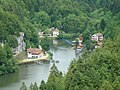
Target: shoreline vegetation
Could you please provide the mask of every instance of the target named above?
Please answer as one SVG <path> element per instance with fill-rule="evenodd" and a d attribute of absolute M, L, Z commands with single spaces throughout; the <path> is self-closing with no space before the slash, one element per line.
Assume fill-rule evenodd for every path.
<path fill-rule="evenodd" d="M 82 56 L 78 58 L 73 60 L 70 65 L 70 66 L 66 75 L 63 75 L 61 71 L 58 70 L 54 63 L 53 62 L 53 66 L 51 68 L 49 76 L 47 81 L 42 80 L 39 86 L 36 82 L 32 82 L 30 86 L 28 87 L 26 86 L 24 82 L 23 83 L 20 90 L 27 90 L 27 88 L 31 90 L 69 90 L 90 90 L 88 89 L 97 90 L 106 90 L 107 87 L 107 90 L 119 90 L 120 88 L 119 74 L 119 70 L 120 64 L 119 66 L 120 60 L 120 55 L 119 57 L 120 49 L 119 51 L 120 34 L 114 41 L 108 40 L 105 41 L 103 47 L 97 49 L 93 52 L 84 51 Z"/>
<path fill-rule="evenodd" d="M 18 61 L 18 65 L 27 64 L 31 63 L 35 63 L 35 61 L 39 61 L 46 62 L 50 61 L 50 57 L 52 57 L 48 54 L 45 55 L 40 58 L 34 59 L 26 59 Z"/>

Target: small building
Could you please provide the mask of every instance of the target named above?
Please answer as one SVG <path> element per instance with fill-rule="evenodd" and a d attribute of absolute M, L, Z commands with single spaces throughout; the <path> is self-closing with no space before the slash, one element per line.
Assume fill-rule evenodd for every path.
<path fill-rule="evenodd" d="M 92 36 L 92 41 L 102 41 L 103 39 L 103 35 L 101 33 L 97 33 L 93 35 Z"/>
<path fill-rule="evenodd" d="M 40 32 L 37 34 L 41 37 L 40 38 L 46 37 L 44 36 L 48 37 L 51 37 L 51 33 Z"/>
<path fill-rule="evenodd" d="M 53 31 L 53 37 L 57 37 L 59 35 L 59 31 L 60 30 L 56 29 L 54 30 Z"/>
<path fill-rule="evenodd" d="M 79 44 L 81 44 L 83 40 L 83 39 L 82 35 L 79 35 L 78 41 L 79 39 Z"/>
<path fill-rule="evenodd" d="M 60 33 L 60 31 L 56 28 L 53 27 L 49 29 L 52 31 L 52 35 L 53 37 L 57 37 Z"/>
<path fill-rule="evenodd" d="M 44 53 L 43 53 L 42 49 L 34 48 L 31 48 L 27 49 L 27 54 L 29 59 L 40 58 L 42 57 Z"/>
<path fill-rule="evenodd" d="M 79 43 L 77 47 L 77 49 L 81 49 L 83 47 L 82 43 L 83 39 L 82 35 L 80 34 L 78 38 Z"/>
<path fill-rule="evenodd" d="M 76 45 L 76 41 L 78 44 L 76 48 L 76 49 L 80 49 L 84 46 L 82 45 L 83 39 L 82 35 L 81 33 L 78 37 L 78 38 L 75 39 L 77 40 L 72 41 L 72 44 L 73 46 Z"/>
<path fill-rule="evenodd" d="M 37 34 L 41 37 L 39 38 L 44 37 L 46 37 L 44 36 L 49 37 L 53 37 L 51 38 L 57 37 L 60 33 L 60 32 L 57 28 L 51 27 L 53 28 L 48 29 L 47 32 L 45 31 L 40 32 Z"/>
<path fill-rule="evenodd" d="M 81 34 L 80 34 L 78 38 L 76 38 L 79 43 L 79 45 L 81 45 L 83 41 L 83 38 Z M 76 40 L 72 41 L 72 45 L 75 45 L 76 41 L 74 41 Z"/>
<path fill-rule="evenodd" d="M 92 41 L 96 41 L 96 43 L 94 47 L 96 48 L 94 49 L 99 48 L 102 46 L 103 35 L 101 33 L 97 33 L 93 35 L 92 36 Z"/>
<path fill-rule="evenodd" d="M 38 32 L 38 35 L 41 37 L 43 37 L 43 32 Z"/>

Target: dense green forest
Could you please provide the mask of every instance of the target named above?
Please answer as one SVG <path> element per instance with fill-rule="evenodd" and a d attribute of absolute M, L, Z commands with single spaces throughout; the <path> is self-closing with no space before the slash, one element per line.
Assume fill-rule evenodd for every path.
<path fill-rule="evenodd" d="M 82 33 L 85 40 L 85 41 L 91 38 L 89 36 L 96 32 L 101 32 L 103 33 L 105 38 L 109 37 L 113 39 L 116 35 L 119 30 L 119 22 L 120 16 L 119 11 L 120 6 L 119 4 L 119 0 L 10 0 L 4 1 L 6 0 L 0 0 L 0 26 L 1 24 L 0 33 L 0 42 L 8 43 L 10 47 L 16 47 L 16 41 L 15 36 L 19 36 L 19 32 L 24 32 L 25 34 L 25 42 L 27 43 L 27 47 L 30 47 L 31 44 L 33 47 L 37 47 L 39 44 L 38 31 L 46 30 L 46 29 L 51 27 L 55 27 L 65 32 L 70 33 Z"/>
<path fill-rule="evenodd" d="M 87 44 L 90 44 L 90 38 L 93 33 L 101 32 L 104 36 L 105 40 L 103 42 L 103 47 L 98 49 L 92 53 L 87 52 L 86 50 L 83 55 L 78 60 L 74 60 L 72 61 L 70 66 L 66 75 L 62 75 L 62 74 L 57 68 L 54 64 L 52 68 L 47 82 L 42 81 L 39 87 L 36 83 L 30 85 L 29 90 L 81 90 L 120 90 L 120 60 L 119 53 L 120 47 L 119 49 L 120 43 L 119 45 L 120 39 L 120 28 L 119 30 L 120 24 L 120 1 L 118 0 L 58 0 L 44 0 L 40 2 L 38 0 L 40 7 L 40 9 L 34 9 L 40 11 L 42 11 L 41 10 L 47 13 L 50 18 L 51 23 L 48 25 L 56 27 L 68 33 L 82 33 L 84 40 Z M 23 82 L 23 84 L 21 88 L 21 90 L 26 90 L 27 88 Z"/>
<path fill-rule="evenodd" d="M 11 49 L 8 45 L 3 45 L 5 46 L 0 46 L 0 75 L 2 75 L 15 72 L 17 69 L 16 62 L 13 57 Z"/>
<path fill-rule="evenodd" d="M 119 90 L 120 88 L 120 60 L 119 53 L 120 47 L 119 49 L 120 35 L 119 37 L 120 31 L 120 0 L 0 0 L 0 43 L 4 43 L 5 45 L 4 47 L 0 46 L 0 75 L 5 74 L 16 71 L 16 67 L 15 62 L 12 56 L 11 49 L 12 48 L 16 47 L 17 45 L 16 37 L 19 36 L 19 32 L 24 32 L 25 34 L 25 38 L 24 38 L 27 46 L 26 48 L 30 47 L 30 46 L 34 47 L 38 47 L 39 43 L 40 45 L 38 33 L 39 31 L 43 31 L 51 27 L 55 27 L 67 33 L 73 34 L 73 33 L 77 34 L 81 33 L 84 39 L 84 41 L 89 47 L 91 44 L 90 38 L 93 33 L 101 32 L 104 36 L 105 39 L 103 43 L 103 48 L 100 48 L 90 55 L 85 53 L 81 58 L 72 62 L 68 71 L 67 75 L 63 76 L 61 72 L 60 72 L 56 69 L 55 65 L 53 66 L 55 69 L 51 69 L 51 73 L 47 82 L 46 84 L 43 80 L 41 83 L 40 89 L 43 90 Z M 31 90 L 38 90 L 38 88 L 36 84 L 30 87 L 35 89 L 29 89 Z M 24 82 L 22 86 L 25 86 Z M 86 48 L 90 49 L 90 47 Z"/>

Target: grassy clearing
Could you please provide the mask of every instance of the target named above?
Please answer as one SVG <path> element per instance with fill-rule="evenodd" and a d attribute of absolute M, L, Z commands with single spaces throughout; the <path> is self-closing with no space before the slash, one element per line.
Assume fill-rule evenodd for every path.
<path fill-rule="evenodd" d="M 25 51 L 24 51 L 22 52 L 21 52 L 15 56 L 14 55 L 15 60 L 23 60 L 27 58 L 27 55 Z"/>

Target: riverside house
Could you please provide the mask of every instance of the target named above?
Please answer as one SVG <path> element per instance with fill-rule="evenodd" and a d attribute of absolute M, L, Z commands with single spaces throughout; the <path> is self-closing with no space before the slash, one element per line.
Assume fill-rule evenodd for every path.
<path fill-rule="evenodd" d="M 52 33 L 53 37 L 57 37 L 58 36 L 60 31 L 56 28 L 52 30 Z"/>
<path fill-rule="evenodd" d="M 34 48 L 31 48 L 27 49 L 28 60 L 29 59 L 41 58 L 44 54 L 42 50 L 43 49 Z"/>
<path fill-rule="evenodd" d="M 77 47 L 77 49 L 81 49 L 83 47 L 82 43 L 83 39 L 82 35 L 80 34 L 78 39 L 79 43 Z"/>
<path fill-rule="evenodd" d="M 92 34 L 92 39 L 91 37 L 92 41 L 96 41 L 98 43 L 95 44 L 95 48 L 100 48 L 102 45 L 103 35 L 101 33 L 97 33 L 93 35 Z"/>
<path fill-rule="evenodd" d="M 76 48 L 78 50 L 82 48 L 84 46 L 82 45 L 83 39 L 82 34 L 80 34 L 78 38 L 76 38 L 78 42 L 78 44 Z M 75 44 L 76 46 L 76 41 L 75 40 L 73 41 L 72 42 L 73 47 Z"/>
<path fill-rule="evenodd" d="M 103 35 L 101 33 L 97 33 L 93 35 L 92 36 L 92 41 L 102 41 L 103 39 Z"/>
<path fill-rule="evenodd" d="M 60 34 L 60 30 L 59 30 L 56 28 L 53 27 L 49 29 L 48 32 L 44 32 L 43 30 L 43 32 L 39 32 L 38 35 L 41 37 L 39 38 L 43 38 L 45 36 L 53 38 L 58 36 Z"/>

